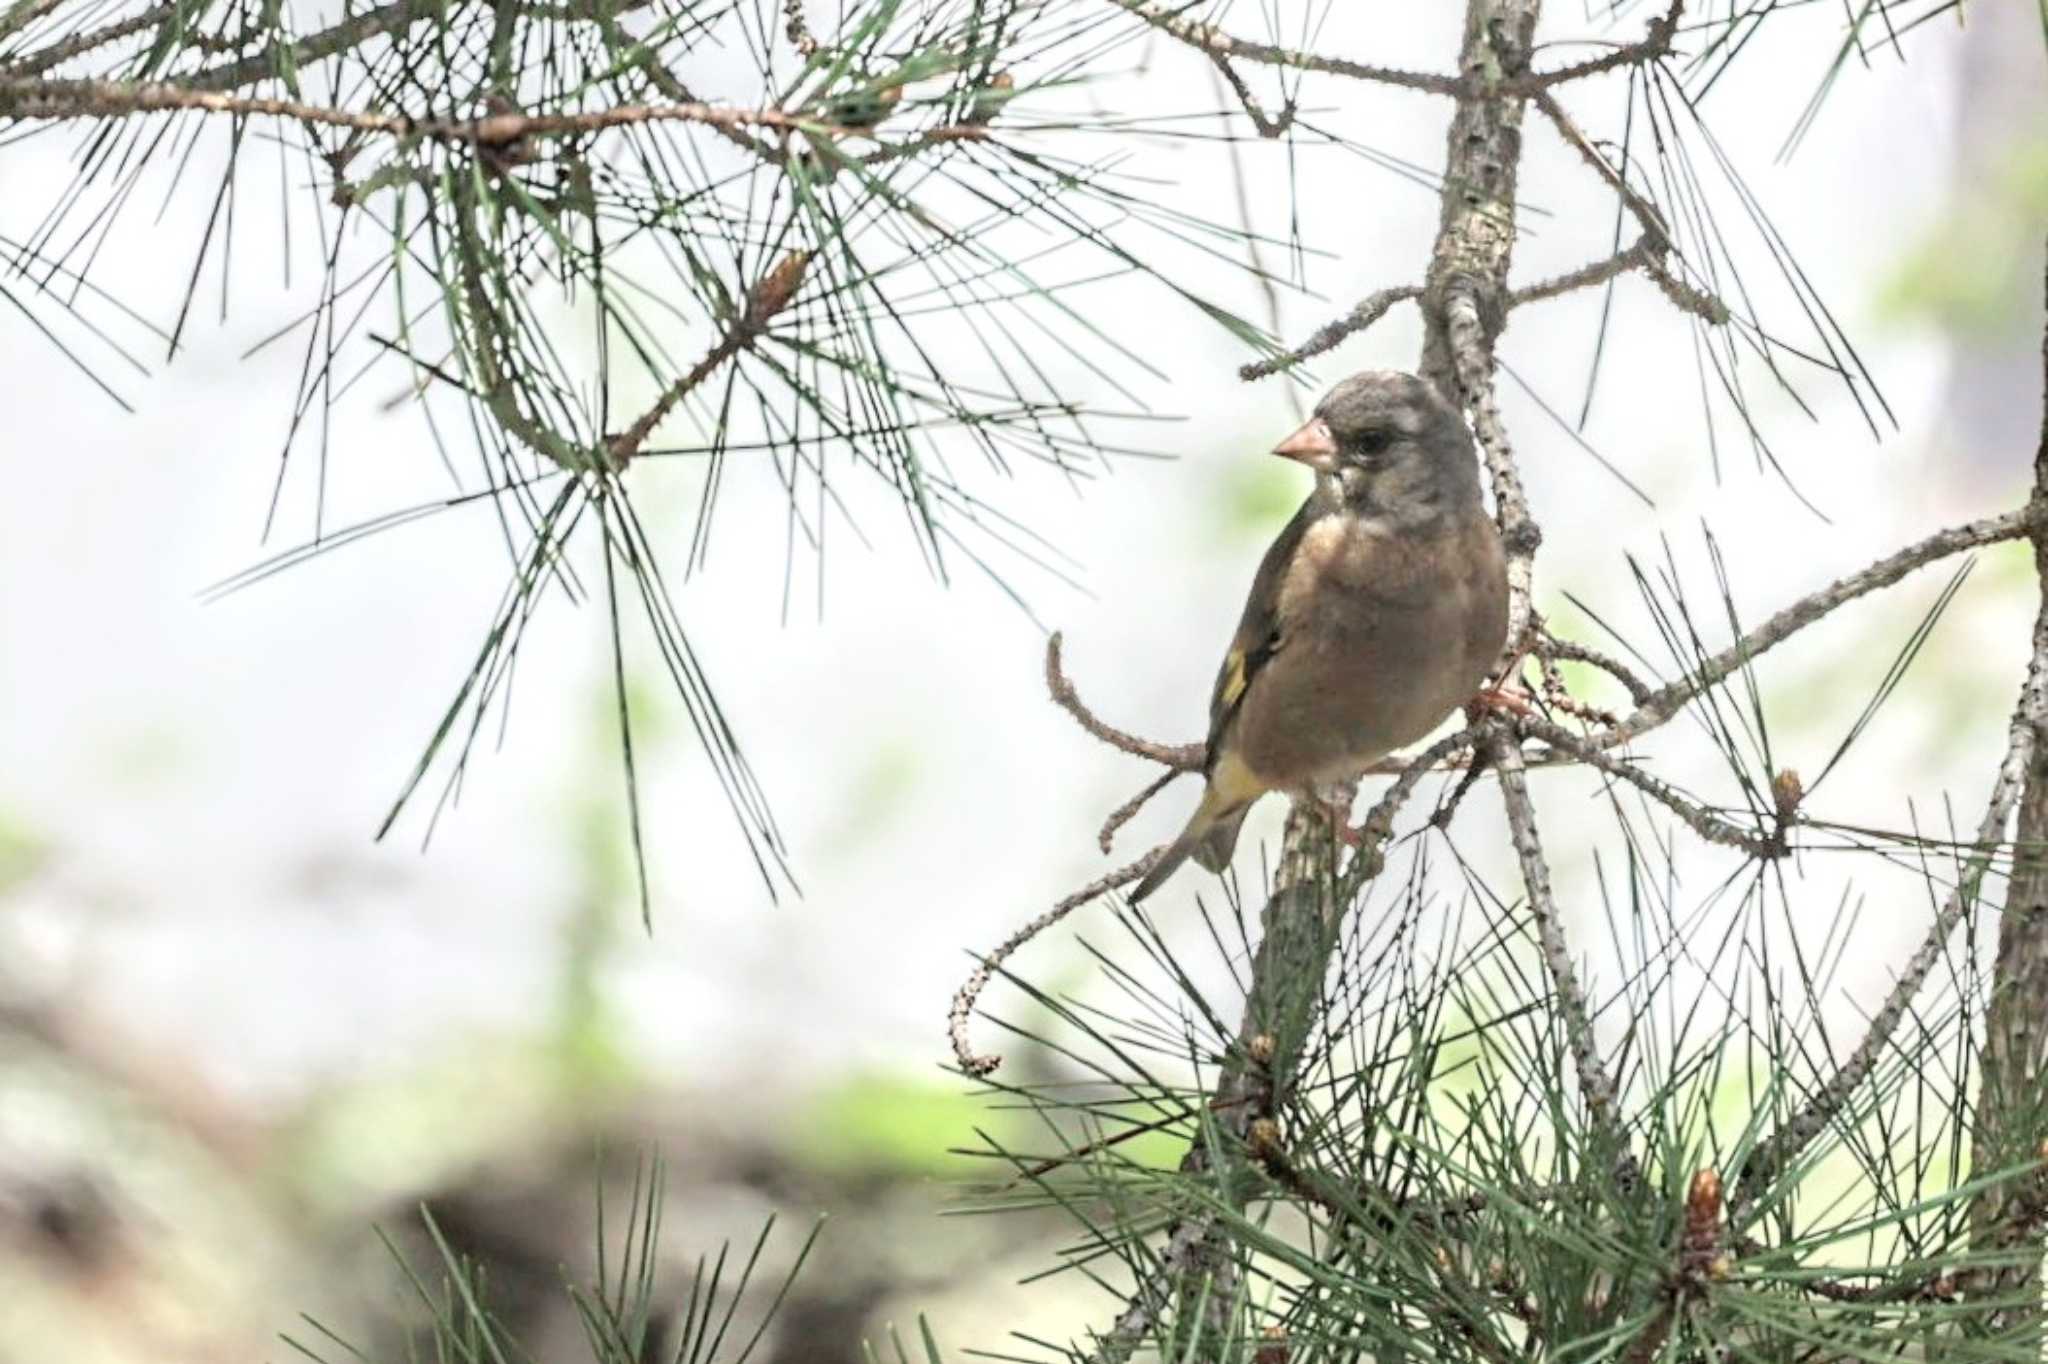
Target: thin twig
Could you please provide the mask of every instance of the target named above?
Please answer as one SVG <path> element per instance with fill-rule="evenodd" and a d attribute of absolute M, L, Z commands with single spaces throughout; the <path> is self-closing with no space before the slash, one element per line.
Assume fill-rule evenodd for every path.
<path fill-rule="evenodd" d="M 1644 263 L 1643 272 L 1678 310 L 1697 317 L 1713 326 L 1725 326 L 1733 315 L 1727 305 L 1713 294 L 1676 276 L 1660 258 Z"/>
<path fill-rule="evenodd" d="M 376 37 L 395 34 L 423 21 L 446 22 L 473 0 L 398 0 L 390 4 L 356 14 L 294 42 L 270 46 L 234 61 L 173 77 L 177 84 L 192 91 L 225 91 L 277 79 L 285 72 L 303 72 L 319 62 L 357 48 Z M 652 0 L 569 0 L 556 7 L 531 6 L 529 14 L 555 18 L 607 22 L 645 7 Z"/>
<path fill-rule="evenodd" d="M 1654 246 L 1651 238 L 1644 234 L 1628 247 L 1605 259 L 1513 292 L 1508 299 L 1510 309 L 1555 297 L 1606 282 L 1632 270 L 1644 270 L 1654 262 Z"/>
<path fill-rule="evenodd" d="M 1533 648 L 1540 658 L 1580 662 L 1606 673 L 1623 687 L 1636 705 L 1645 705 L 1655 690 L 1624 664 L 1610 655 L 1578 641 L 1561 638 L 1543 630 Z"/>
<path fill-rule="evenodd" d="M 474 0 L 398 0 L 391 4 L 351 15 L 325 29 L 283 46 L 273 45 L 239 59 L 175 78 L 182 87 L 199 91 L 224 91 L 279 78 L 281 71 L 305 71 L 316 63 L 354 49 L 375 38 L 396 33 L 428 20 L 451 20 L 456 12 Z M 638 7 L 629 0 L 618 11 Z"/>
<path fill-rule="evenodd" d="M 1770 860 L 1786 856 L 1789 851 L 1780 834 L 1763 834 L 1744 830 L 1678 793 L 1675 788 L 1638 766 L 1613 758 L 1581 737 L 1536 716 L 1517 716 L 1510 722 L 1516 730 L 1601 771 L 1634 786 L 1678 816 L 1705 840 L 1741 850 L 1754 858 Z"/>
<path fill-rule="evenodd" d="M 175 5 L 165 3 L 120 20 L 70 36 L 17 58 L 0 64 L 0 70 L 10 77 L 23 78 L 39 75 L 55 67 L 107 44 L 149 29 L 169 18 L 175 13 Z"/>
<path fill-rule="evenodd" d="M 1552 983 L 1588 1110 L 1596 1123 L 1604 1125 L 1615 1118 L 1617 1090 L 1599 1053 L 1588 1005 L 1564 932 L 1526 783 L 1523 756 L 1518 746 L 1503 734 L 1493 740 L 1494 765 L 1498 772 L 1512 841 L 1522 869 L 1529 909 L 1535 923 L 1540 951 Z"/>
<path fill-rule="evenodd" d="M 1661 252 L 1670 249 L 1672 244 L 1670 229 L 1657 208 L 1637 192 L 1622 172 L 1611 164 L 1551 94 L 1540 89 L 1531 95 L 1532 101 L 1587 164 L 1614 190 L 1655 249 Z"/>
<path fill-rule="evenodd" d="M 1365 881 L 1377 876 L 1381 868 L 1380 848 L 1391 837 L 1395 819 L 1424 776 L 1455 755 L 1475 747 L 1480 735 L 1478 729 L 1466 727 L 1445 736 L 1431 745 L 1406 764 L 1395 781 L 1374 805 L 1357 829 L 1357 848 L 1347 872 L 1340 894 L 1347 899 L 1356 894 Z"/>
<path fill-rule="evenodd" d="M 1214 60 L 1220 57 L 1335 75 L 1443 95 L 1460 95 L 1465 88 L 1456 78 L 1431 73 L 1406 71 L 1235 37 L 1212 25 L 1187 17 L 1186 6 L 1171 6 L 1151 0 L 1108 0 L 1112 4 Z"/>
<path fill-rule="evenodd" d="M 1507 564 L 1509 594 L 1509 620 L 1506 649 L 1510 659 L 1525 649 L 1533 608 L 1533 560 L 1543 537 L 1530 511 L 1507 432 L 1498 409 L 1492 376 L 1492 347 L 1476 295 L 1461 286 L 1447 301 L 1445 323 L 1457 379 L 1491 481 Z"/>
<path fill-rule="evenodd" d="M 1600 747 L 1611 747 L 1652 730 L 1675 716 L 1687 703 L 1772 648 L 1848 602 L 1895 583 L 1917 569 L 1953 554 L 2027 535 L 2048 520 L 2048 509 L 2032 503 L 2016 510 L 1939 531 L 1791 603 L 1726 648 L 1693 667 L 1686 677 L 1650 692 L 1619 725 L 1589 738 Z"/>
<path fill-rule="evenodd" d="M 677 105 L 701 103 L 694 91 L 658 58 L 653 48 L 633 41 L 626 35 L 612 11 L 600 7 L 595 12 L 596 19 L 605 30 L 608 42 L 616 49 L 630 53 L 634 64 L 664 98 Z M 781 165 L 787 160 L 782 149 L 737 127 L 711 125 L 719 135 L 770 164 Z"/>
<path fill-rule="evenodd" d="M 0 41 L 10 37 L 48 14 L 59 6 L 64 0 L 21 0 L 0 13 Z"/>
<path fill-rule="evenodd" d="M 1556 709 L 1589 725 L 1610 726 L 1619 723 L 1619 718 L 1611 712 L 1579 700 L 1572 694 L 1555 657 L 1537 652 L 1534 656 L 1540 672 L 1540 703 L 1546 712 Z"/>
<path fill-rule="evenodd" d="M 1665 13 L 1652 19 L 1646 37 L 1637 43 L 1621 46 L 1601 56 L 1550 70 L 1502 81 L 1502 88 L 1512 94 L 1534 94 L 1552 87 L 1625 67 L 1650 63 L 1669 55 L 1686 0 L 1672 0 Z"/>
<path fill-rule="evenodd" d="M 1282 137 L 1293 125 L 1298 111 L 1291 100 L 1284 102 L 1280 114 L 1276 117 L 1267 114 L 1262 103 L 1253 92 L 1243 77 L 1225 55 L 1214 51 L 1207 51 L 1213 64 L 1235 95 L 1262 138 L 1270 140 Z"/>
<path fill-rule="evenodd" d="M 1135 882 L 1152 869 L 1167 848 L 1163 844 L 1131 864 L 1111 872 L 1071 894 L 1012 934 L 982 961 L 956 992 L 948 1014 L 948 1035 L 956 1061 L 964 1073 L 978 1078 L 992 1073 L 1001 1064 L 1001 1055 L 975 1053 L 968 1033 L 977 1001 L 1004 961 L 1041 932 L 1059 922 L 1072 911 L 1121 886 Z"/>
<path fill-rule="evenodd" d="M 1138 813 L 1148 801 L 1188 769 L 1169 767 L 1130 800 L 1119 807 L 1107 818 L 1098 835 L 1098 844 L 1105 855 L 1111 851 L 1116 833 Z"/>
<path fill-rule="evenodd" d="M 1070 714 L 1088 733 L 1122 751 L 1158 762 L 1177 771 L 1199 771 L 1204 766 L 1205 744 L 1169 745 L 1145 740 L 1117 729 L 1098 719 L 1087 707 L 1063 670 L 1063 636 L 1056 632 L 1048 639 L 1045 663 L 1046 681 L 1053 700 Z"/>
<path fill-rule="evenodd" d="M 1298 347 L 1286 352 L 1243 365 L 1238 372 L 1241 380 L 1252 381 L 1290 369 L 1308 359 L 1331 350 L 1348 337 L 1377 323 L 1396 303 L 1419 298 L 1423 292 L 1418 286 L 1400 286 L 1377 291 L 1365 298 L 1348 313 L 1320 328 Z"/>

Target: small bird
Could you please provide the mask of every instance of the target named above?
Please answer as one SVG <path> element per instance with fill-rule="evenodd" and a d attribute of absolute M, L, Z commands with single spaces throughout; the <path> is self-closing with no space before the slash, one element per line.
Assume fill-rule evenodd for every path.
<path fill-rule="evenodd" d="M 1229 865 L 1244 817 L 1258 797 L 1275 790 L 1311 797 L 1320 784 L 1350 779 L 1388 753 L 1422 738 L 1476 693 L 1504 650 L 1508 619 L 1506 562 L 1497 528 L 1482 506 L 1475 450 L 1461 415 L 1424 379 L 1398 371 L 1370 371 L 1347 378 L 1325 395 L 1309 421 L 1274 449 L 1315 471 L 1315 488 L 1264 556 L 1212 694 L 1203 799 L 1186 827 L 1129 897 L 1137 902 L 1155 890 L 1190 856 L 1213 872 Z"/>

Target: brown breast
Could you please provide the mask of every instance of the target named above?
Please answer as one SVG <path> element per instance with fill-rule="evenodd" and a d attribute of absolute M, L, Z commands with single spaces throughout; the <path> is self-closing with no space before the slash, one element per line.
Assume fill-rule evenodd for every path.
<path fill-rule="evenodd" d="M 1290 789 L 1349 776 L 1389 752 L 1417 741 L 1472 695 L 1498 657 L 1506 631 L 1505 571 L 1497 534 L 1482 513 L 1449 534 L 1424 538 L 1392 534 L 1342 517 L 1312 526 L 1279 591 L 1283 646 L 1251 686 L 1237 725 L 1237 745 L 1247 764 L 1274 788 Z"/>

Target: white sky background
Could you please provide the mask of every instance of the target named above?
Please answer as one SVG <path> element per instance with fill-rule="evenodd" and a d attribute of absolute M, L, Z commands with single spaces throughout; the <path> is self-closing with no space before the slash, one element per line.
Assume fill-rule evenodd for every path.
<path fill-rule="evenodd" d="M 550 604 L 524 649 L 507 744 L 476 759 L 465 795 L 422 855 L 417 816 L 381 846 L 369 838 L 467 667 L 502 586 L 505 559 L 487 513 L 446 516 L 335 554 L 213 606 L 197 590 L 253 562 L 298 364 L 296 344 L 237 358 L 309 301 L 312 255 L 298 242 L 292 291 L 280 288 L 273 201 L 241 226 L 231 321 L 197 320 L 184 355 L 152 381 L 124 384 L 141 411 L 124 416 L 13 319 L 0 397 L 0 810 L 55 845 L 56 859 L 0 924 L 9 970 L 123 1031 L 192 1053 L 226 1085 L 286 1099 L 328 1078 L 416 1062 L 470 1029 L 520 1031 L 543 1009 L 576 870 L 579 803 L 616 789 L 603 613 Z M 637 1044 L 688 1083 L 759 1082 L 765 1059 L 791 1085 L 866 1065 L 926 1067 L 944 1060 L 943 1015 L 968 957 L 1108 865 L 1093 845 L 1101 818 L 1152 774 L 1082 735 L 1044 699 L 1038 630 L 969 569 L 946 591 L 930 580 L 884 498 L 867 504 L 872 554 L 837 536 L 823 620 L 802 590 L 783 624 L 781 510 L 772 476 L 734 463 L 709 566 L 678 591 L 683 617 L 789 837 L 806 896 L 771 907 L 706 772 L 686 742 L 646 755 L 656 937 L 620 934 L 610 975 Z M 2008 505 L 2031 452 L 1986 455 L 1996 487 L 1946 478 L 1942 338 L 1872 320 L 1878 284 L 1946 206 L 1959 39 L 1943 25 L 1910 43 L 1911 65 L 1850 72 L 1793 161 L 1772 160 L 1822 69 L 1838 15 L 1820 5 L 1775 23 L 1706 106 L 1713 127 L 1884 384 L 1903 429 L 1878 446 L 1824 376 L 1805 385 L 1827 420 L 1809 427 L 1766 396 L 1786 463 L 1835 520 L 1822 526 L 1731 443 L 1712 481 L 1686 332 L 1642 281 L 1625 280 L 1589 439 L 1659 500 L 1651 517 L 1508 386 L 1505 403 L 1546 545 L 1538 567 L 1541 604 L 1566 589 L 1637 621 L 1622 555 L 1671 534 L 1701 606 L 1713 602 L 1697 527 L 1721 536 L 1751 617 L 1934 526 Z M 1179 462 L 1126 461 L 1080 496 L 1037 471 L 983 491 L 1080 561 L 1088 594 L 1016 571 L 1042 621 L 1066 632 L 1072 673 L 1103 716 L 1167 740 L 1198 738 L 1212 672 L 1267 534 L 1236 529 L 1225 498 L 1295 419 L 1280 386 L 1238 384 L 1239 348 L 1162 291 L 1134 282 L 1095 290 L 1087 311 L 1173 377 L 1139 391 L 1180 425 L 1151 433 Z M 1981 573 L 1937 637 L 1948 687 L 1916 688 L 1825 793 L 1827 814 L 1895 826 L 1953 792 L 1961 820 L 1975 822 L 2021 662 L 2027 599 Z M 1371 289 L 1419 278 L 1438 211 L 1434 195 L 1337 150 L 1303 149 L 1294 188 L 1320 299 L 1288 298 L 1282 332 L 1297 339 Z M 329 513 L 333 524 L 446 490 L 435 452 L 416 416 L 375 412 L 390 375 L 335 411 Z M 1855 707 L 1940 582 L 1931 574 L 1886 608 L 1838 621 L 1765 674 L 1789 720 Z M 1556 216 L 1526 219 L 1515 275 L 1526 283 L 1605 254 L 1610 211 L 1575 157 L 1532 118 L 1522 196 Z M 187 192 L 159 228 L 137 213 L 102 254 L 98 282 L 157 316 L 181 290 L 206 194 Z M 1339 5 L 1321 45 L 1396 65 L 1438 67 L 1455 47 L 1453 5 Z M 1575 410 L 1593 332 L 1591 299 L 1517 313 L 1502 355 L 1561 409 Z M 1319 84 L 1352 134 L 1424 166 L 1440 163 L 1446 101 Z M 1222 148 L 1178 142 L 1141 149 L 1160 198 L 1227 221 L 1234 213 Z M 1163 45 L 1148 69 L 1101 92 L 1113 107 L 1164 112 L 1215 107 L 1206 66 Z M 0 225 L 17 238 L 68 177 L 61 138 L 11 150 Z M 1864 980 L 1883 981 L 1928 912 L 1910 881 L 1893 880 L 1857 945 Z M 632 485 L 680 568 L 695 504 L 691 471 L 645 467 Z M 1597 950 L 1583 830 L 1556 800 L 1546 833 L 1588 950 Z M 1414 366 L 1419 328 L 1400 309 L 1317 370 Z M 1260 228 L 1284 232 L 1289 192 L 1279 147 L 1245 148 Z M 1490 787 L 1461 817 L 1458 843 L 1511 886 Z M 1190 259 L 1188 283 L 1255 318 L 1262 306 L 1246 278 Z M 1119 863 L 1169 832 L 1194 796 L 1181 783 L 1125 836 Z M 1081 956 L 1055 935 L 1019 962 L 1040 981 L 1076 979 Z M 1793 731 L 1792 765 L 1817 768 L 1845 719 Z M 1621 88 L 1612 81 L 1573 93 L 1572 106 L 1605 134 Z M 307 533 L 310 475 L 299 469 L 273 549 Z M 1189 871 L 1153 907 L 1198 943 Z M 1812 867 L 1816 923 L 1834 906 L 1838 872 Z M 1239 866 L 1280 819 L 1277 799 L 1253 823 Z M 1839 653 L 1865 635 L 1885 641 L 1836 669 Z M 1649 749 L 1689 772 L 1680 738 Z M 1081 920 L 1097 940 L 1114 940 L 1100 907 Z M 1047 366 L 1090 383 L 1048 347 Z"/>

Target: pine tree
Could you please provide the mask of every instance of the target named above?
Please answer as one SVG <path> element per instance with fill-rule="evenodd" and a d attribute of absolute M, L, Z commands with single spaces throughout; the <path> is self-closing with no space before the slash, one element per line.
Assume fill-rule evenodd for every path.
<path fill-rule="evenodd" d="M 127 401 L 122 365 L 143 345 L 176 355 L 210 267 L 230 271 L 245 204 L 265 176 L 325 243 L 318 302 L 273 342 L 303 347 L 302 384 L 279 414 L 287 470 L 321 448 L 324 414 L 374 369 L 432 426 L 457 490 L 360 525 L 330 527 L 317 507 L 305 544 L 222 585 L 235 588 L 376 532 L 456 506 L 488 501 L 504 528 L 510 578 L 496 618 L 395 807 L 462 779 L 470 747 L 505 696 L 524 630 L 543 600 L 591 597 L 610 620 L 618 731 L 639 848 L 624 617 L 640 617 L 771 887 L 787 854 L 662 565 L 703 555 L 719 490 L 735 460 L 766 466 L 785 492 L 791 540 L 817 546 L 844 517 L 844 481 L 872 479 L 904 508 L 908 534 L 939 576 L 1036 544 L 955 463 L 1085 476 L 1121 450 L 1117 414 L 1073 402 L 1046 375 L 1053 347 L 1114 384 L 1137 340 L 1071 301 L 1092 271 L 1132 272 L 1246 349 L 1240 378 L 1297 380 L 1399 306 L 1419 311 L 1419 373 L 1456 398 L 1476 435 L 1511 563 L 1511 678 L 1529 692 L 1529 713 L 1484 714 L 1386 770 L 1385 789 L 1349 838 L 1317 806 L 1296 807 L 1264 884 L 1195 895 L 1214 960 L 1196 963 L 1183 942 L 1131 909 L 1104 966 L 1112 1003 L 1037 988 L 1005 965 L 1047 925 L 1136 881 L 1158 850 L 1076 892 L 988 956 L 950 1017 L 961 1071 L 1041 1116 L 1049 1150 L 988 1150 L 1007 1182 L 991 1202 L 1058 1205 L 1074 1218 L 1069 1270 L 1100 1282 L 1113 1304 L 1091 1340 L 1040 1343 L 1035 1357 L 1308 1360 L 2038 1359 L 2043 1345 L 2041 1260 L 2048 1230 L 2048 590 L 1982 815 L 1947 835 L 1830 820 L 1811 779 L 1774 760 L 1758 657 L 1838 611 L 1917 572 L 2008 540 L 2033 544 L 2048 589 L 2048 419 L 2024 504 L 1942 532 L 1790 601 L 1738 600 L 1718 560 L 1714 601 L 1688 589 L 1676 563 L 1624 566 L 1657 638 L 1553 629 L 1539 572 L 1545 533 L 1569 523 L 1525 496 L 1496 347 L 1511 319 L 1640 277 L 1693 328 L 1706 407 L 1760 462 L 1778 467 L 1755 392 L 1820 373 L 1852 396 L 1875 427 L 1886 413 L 1850 339 L 1712 137 L 1704 95 L 1743 80 L 1742 56 L 1777 0 L 1673 1 L 1604 9 L 1644 22 L 1590 57 L 1555 61 L 1536 42 L 1542 0 L 1466 0 L 1460 45 L 1439 70 L 1403 70 L 1323 49 L 1316 5 L 1177 5 L 1156 0 L 391 0 L 313 20 L 281 3 L 15 0 L 0 14 L 0 170 L 25 136 L 72 135 L 78 174 L 26 240 L 0 239 L 16 328 L 55 345 L 114 400 Z M 1364 84 L 1450 111 L 1433 253 L 1299 344 L 1289 344 L 1148 263 L 1141 238 L 1163 232 L 1225 259 L 1266 244 L 1244 224 L 1189 221 L 1121 178 L 1125 144 L 1179 130 L 1126 119 L 1067 96 L 1113 79 L 1113 56 L 1139 42 L 1194 54 L 1214 68 L 1245 157 L 1284 156 L 1302 139 L 1341 141 L 1312 112 Z M 1938 908 L 1923 942 L 1857 1038 L 1830 1035 L 1823 1005 L 1849 936 L 1807 900 L 1800 863 L 1832 852 L 1907 869 Z M 1540 128 L 1612 195 L 1613 249 L 1559 278 L 1521 283 L 1510 266 L 1524 212 L 1523 140 Z M 212 204 L 183 308 L 167 323 L 133 313 L 92 281 L 99 243 L 158 184 Z M 627 1237 L 624 1268 L 581 1300 L 598 1358 L 639 1358 L 650 1281 L 646 1214 Z M 1548 858 L 1564 840 L 1597 840 L 1618 980 L 1588 973 Z M 1085 1084 L 1013 1083 L 969 1033 L 1000 974 L 1036 1011 L 1017 1028 Z M 635 468 L 657 457 L 701 459 L 709 471 L 691 543 L 660 544 L 635 512 Z M 1843 37 L 1806 120 L 1866 49 L 1964 12 L 1960 0 L 1849 0 Z M 498 1358 L 507 1347 L 454 1255 L 423 1289 L 449 1358 Z M 1088 732 L 1164 771 L 1103 832 L 1104 842 L 1201 749 L 1144 741 L 1097 718 L 1070 681 L 1054 637 L 1047 678 Z M 1682 718 L 1710 737 L 1725 763 L 1721 796 L 1694 795 L 1659 774 L 1653 735 Z M 1498 789 L 1520 884 L 1495 886 L 1457 851 L 1456 817 Z M 1844 730 L 1845 751 L 1896 686 L 1962 583 L 1957 571 Z M 1540 800 L 1532 772 L 1568 767 L 1598 804 Z M 1584 127 L 1581 92 L 1622 90 L 1610 127 Z M 226 169 L 215 182 L 182 168 L 202 141 L 219 140 Z M 1133 1137 L 1172 1138 L 1185 1154 L 1164 1166 L 1133 1157 Z M 1996 911 L 1997 947 L 1987 972 L 1965 927 Z M 681 1358 L 719 1348 L 708 1307 Z M 1744 272 L 1767 269 L 1785 326 Z M 1705 846 L 1717 874 L 1700 886 L 1688 850 Z"/>

